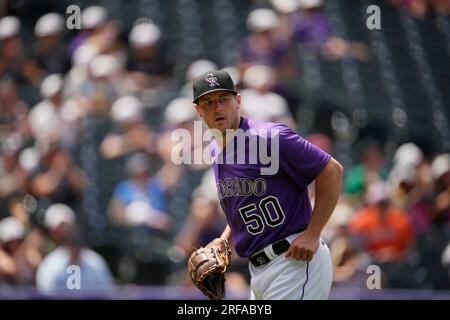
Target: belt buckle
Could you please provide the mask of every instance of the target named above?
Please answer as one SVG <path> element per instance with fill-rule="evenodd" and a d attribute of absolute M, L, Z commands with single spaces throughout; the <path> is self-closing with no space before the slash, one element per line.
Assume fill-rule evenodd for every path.
<path fill-rule="evenodd" d="M 270 244 L 263 249 L 255 253 L 251 256 L 250 257 L 250 261 L 256 266 L 261 266 L 268 263 L 274 259 L 276 255 L 277 254 L 274 255 L 273 245 L 278 242 Z M 267 250 L 268 251 L 270 252 L 268 254 Z"/>
<path fill-rule="evenodd" d="M 251 255 L 249 259 L 252 264 L 258 267 L 268 263 L 274 259 L 277 256 L 281 254 L 287 250 L 287 248 L 283 248 L 281 250 L 276 250 L 275 247 L 276 246 L 285 242 L 287 242 L 287 247 L 290 245 L 288 240 L 284 238 L 283 238 L 267 246 L 263 249 Z"/>
<path fill-rule="evenodd" d="M 270 262 L 270 259 L 265 252 L 264 249 L 252 254 L 249 258 L 250 262 L 255 266 L 258 267 Z"/>

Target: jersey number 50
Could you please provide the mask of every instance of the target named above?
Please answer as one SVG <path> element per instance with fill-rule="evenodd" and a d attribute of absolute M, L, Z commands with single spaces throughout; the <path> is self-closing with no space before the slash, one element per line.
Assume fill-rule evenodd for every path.
<path fill-rule="evenodd" d="M 277 198 L 273 196 L 269 196 L 261 200 L 259 204 L 259 208 L 262 213 L 262 215 L 255 212 L 257 208 L 255 204 L 252 204 L 239 208 L 239 212 L 246 225 L 247 229 L 250 234 L 255 235 L 261 233 L 264 229 L 266 225 L 271 227 L 275 227 L 283 223 L 285 218 L 285 215 L 283 211 Z M 269 210 L 270 206 L 272 208 L 273 216 Z"/>

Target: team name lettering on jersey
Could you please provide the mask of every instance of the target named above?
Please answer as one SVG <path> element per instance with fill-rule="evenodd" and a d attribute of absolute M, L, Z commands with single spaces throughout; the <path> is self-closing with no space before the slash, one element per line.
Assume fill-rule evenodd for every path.
<path fill-rule="evenodd" d="M 223 180 L 219 180 L 216 184 L 220 200 L 221 200 L 227 197 L 242 196 L 247 196 L 252 195 L 260 197 L 266 193 L 267 187 L 267 181 L 263 178 L 258 178 L 253 180 L 248 178 L 227 178 Z"/>

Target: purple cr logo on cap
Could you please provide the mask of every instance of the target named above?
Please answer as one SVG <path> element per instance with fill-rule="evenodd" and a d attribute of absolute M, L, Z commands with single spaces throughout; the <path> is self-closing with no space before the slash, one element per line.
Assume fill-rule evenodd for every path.
<path fill-rule="evenodd" d="M 204 79 L 210 84 L 210 87 L 212 87 L 220 85 L 217 81 L 217 77 L 213 77 L 215 76 L 211 73 L 207 73 L 209 74 L 205 75 Z"/>

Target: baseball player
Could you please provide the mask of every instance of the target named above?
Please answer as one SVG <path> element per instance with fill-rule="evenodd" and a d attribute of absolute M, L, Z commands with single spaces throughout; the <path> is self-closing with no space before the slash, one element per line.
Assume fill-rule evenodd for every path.
<path fill-rule="evenodd" d="M 211 145 L 215 178 L 221 205 L 226 216 L 228 224 L 221 237 L 234 245 L 237 255 L 249 259 L 251 299 L 278 300 L 327 299 L 331 288 L 332 280 L 332 264 L 329 249 L 321 238 L 321 233 L 334 209 L 340 193 L 343 170 L 342 166 L 328 154 L 309 143 L 285 125 L 257 121 L 240 116 L 241 99 L 229 74 L 224 71 L 210 71 L 199 76 L 193 80 L 194 102 L 195 109 L 209 128 L 221 133 L 215 136 Z M 255 162 L 236 163 L 236 159 L 243 155 L 235 154 L 241 152 L 246 153 L 244 159 L 251 159 L 250 152 L 266 147 L 271 151 L 270 156 L 279 162 L 278 170 L 269 174 L 261 174 L 268 164 L 259 158 Z M 277 134 L 258 137 L 258 148 L 253 148 L 251 139 L 244 139 L 244 147 L 239 149 L 237 135 L 237 131 L 249 133 L 249 136 L 257 136 L 264 132 L 273 132 Z M 306 186 L 315 180 L 315 207 L 312 209 Z M 279 148 L 271 148 L 276 142 Z M 232 157 L 223 157 L 225 153 Z"/>

